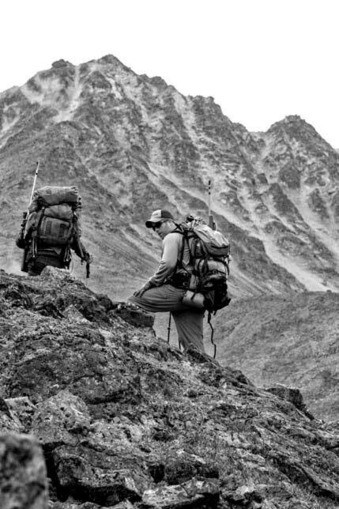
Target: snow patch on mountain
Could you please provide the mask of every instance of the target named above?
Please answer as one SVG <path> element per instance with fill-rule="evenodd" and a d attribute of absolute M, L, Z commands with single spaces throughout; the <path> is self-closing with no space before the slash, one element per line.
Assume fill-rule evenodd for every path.
<path fill-rule="evenodd" d="M 33 89 L 29 82 L 21 87 L 21 92 L 23 93 L 30 103 L 37 103 L 42 106 L 51 106 L 55 107 L 58 100 L 59 94 L 62 87 L 59 78 L 55 77 L 47 80 L 43 79 L 38 75 L 34 79 L 35 89 Z"/>
<path fill-rule="evenodd" d="M 60 110 L 59 114 L 55 118 L 56 123 L 72 120 L 74 113 L 80 105 L 80 98 L 82 90 L 82 87 L 80 83 L 80 70 L 78 65 L 75 69 L 74 85 L 70 88 L 68 96 L 68 102 L 65 108 Z"/>
<path fill-rule="evenodd" d="M 8 131 L 9 131 L 13 128 L 20 118 L 20 109 L 18 106 L 5 104 L 3 110 L 2 114 L 2 118 L 1 133 L 4 134 Z"/>

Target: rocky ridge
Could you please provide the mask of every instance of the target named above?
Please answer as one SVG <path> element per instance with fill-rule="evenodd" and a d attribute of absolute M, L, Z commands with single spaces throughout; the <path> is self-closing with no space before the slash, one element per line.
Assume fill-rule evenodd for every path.
<path fill-rule="evenodd" d="M 38 184 L 78 185 L 84 201 L 84 237 L 96 259 L 92 289 L 102 288 L 112 297 L 114 292 L 123 299 L 152 272 L 159 253 L 157 239 L 144 229 L 144 220 L 152 209 L 165 206 L 182 218 L 190 212 L 206 216 L 208 207 L 206 187 L 208 179 L 214 180 L 212 209 L 219 228 L 229 235 L 232 243 L 232 292 L 235 297 L 306 290 L 337 292 L 339 287 L 338 230 L 339 202 L 339 155 L 310 125 L 298 116 L 291 116 L 275 124 L 265 133 L 249 133 L 244 126 L 230 121 L 211 97 L 186 97 L 158 77 L 139 76 L 109 54 L 103 58 L 76 66 L 64 61 L 55 62 L 51 69 L 39 73 L 21 87 L 14 87 L 0 94 L 0 197 L 4 213 L 0 219 L 1 232 L 0 263 L 10 271 L 19 269 L 20 255 L 14 247 L 14 225 L 20 225 L 20 212 L 26 209 L 37 159 L 41 167 Z M 80 278 L 80 272 L 76 264 L 75 272 Z"/>
<path fill-rule="evenodd" d="M 42 478 L 47 473 L 49 488 L 48 509 L 98 509 L 103 506 L 118 509 L 244 508 L 253 509 L 331 509 L 339 506 L 339 439 L 337 423 L 327 424 L 312 417 L 303 402 L 299 391 L 283 387 L 264 390 L 256 387 L 238 370 L 222 366 L 208 356 L 189 351 L 184 354 L 154 334 L 151 317 L 88 289 L 83 283 L 64 271 L 48 268 L 38 278 L 25 278 L 0 271 L 0 431 L 0 479 L 0 507 L 47 508 L 46 481 Z M 40 446 L 47 466 L 42 468 Z"/>

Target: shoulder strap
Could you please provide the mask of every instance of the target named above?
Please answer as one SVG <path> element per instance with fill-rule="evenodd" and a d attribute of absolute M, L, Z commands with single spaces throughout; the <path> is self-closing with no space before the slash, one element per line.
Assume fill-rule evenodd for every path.
<path fill-rule="evenodd" d="M 170 233 L 179 233 L 183 235 L 185 234 L 184 228 L 180 225 L 182 224 L 175 223 L 176 228 Z"/>
<path fill-rule="evenodd" d="M 175 223 L 176 227 L 171 233 L 178 233 L 182 235 L 183 236 L 183 240 L 182 244 L 179 258 L 177 264 L 177 269 L 179 264 L 180 269 L 182 267 L 183 255 L 184 254 L 185 242 L 187 238 L 187 232 L 182 228 L 180 224 Z"/>

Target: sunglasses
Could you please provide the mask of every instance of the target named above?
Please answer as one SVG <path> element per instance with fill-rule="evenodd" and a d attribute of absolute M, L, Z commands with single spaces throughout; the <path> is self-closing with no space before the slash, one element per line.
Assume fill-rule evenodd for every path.
<path fill-rule="evenodd" d="M 164 223 L 160 222 L 156 222 L 158 223 L 154 223 L 152 224 L 152 228 L 155 232 L 156 229 L 160 228 L 160 226 Z"/>

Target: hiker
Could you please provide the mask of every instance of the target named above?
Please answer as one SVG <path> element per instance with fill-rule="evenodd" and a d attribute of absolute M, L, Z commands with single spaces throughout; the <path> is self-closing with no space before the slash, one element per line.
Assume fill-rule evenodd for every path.
<path fill-rule="evenodd" d="M 162 257 L 158 268 L 153 276 L 138 290 L 128 300 L 145 310 L 153 313 L 169 311 L 172 315 L 177 329 L 179 344 L 185 349 L 193 348 L 204 353 L 203 336 L 203 319 L 205 310 L 183 304 L 182 300 L 189 285 L 192 269 L 190 265 L 190 254 L 188 246 L 178 228 L 171 213 L 166 210 L 159 210 L 153 212 L 149 220 L 145 223 L 147 228 L 152 228 L 162 240 Z"/>
<path fill-rule="evenodd" d="M 69 269 L 73 250 L 81 260 L 86 262 L 87 277 L 89 277 L 89 266 L 92 260 L 90 255 L 80 240 L 81 230 L 79 222 L 79 211 L 81 207 L 81 200 L 76 187 L 69 187 L 45 186 L 35 192 L 28 210 L 28 215 L 24 213 L 24 220 L 21 226 L 20 235 L 16 241 L 16 245 L 24 250 L 22 270 L 32 276 L 40 275 L 45 266 L 51 266 L 63 269 Z"/>

